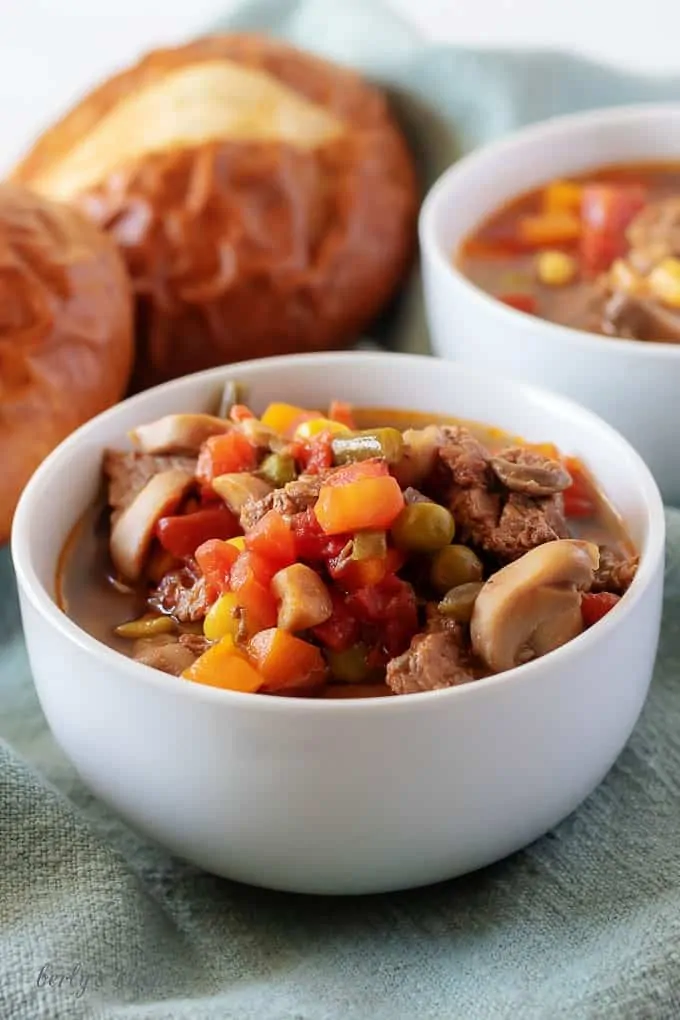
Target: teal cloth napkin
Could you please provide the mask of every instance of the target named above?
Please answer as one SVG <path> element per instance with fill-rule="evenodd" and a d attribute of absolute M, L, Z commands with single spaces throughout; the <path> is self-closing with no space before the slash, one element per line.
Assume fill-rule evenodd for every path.
<path fill-rule="evenodd" d="M 572 817 L 526 850 L 477 874 L 424 890 L 388 896 L 340 900 L 298 897 L 250 889 L 207 875 L 141 839 L 90 795 L 53 742 L 35 697 L 21 635 L 14 581 L 7 549 L 0 556 L 0 1020 L 107 1018 L 111 1020 L 517 1020 L 674 1020 L 680 1011 L 680 511 L 668 511 L 667 591 L 662 642 L 651 694 L 634 736 L 603 784 Z M 419 157 L 424 184 L 458 154 L 520 124 L 564 110 L 645 99 L 680 98 L 680 83 L 628 76 L 556 53 L 474 53 L 446 46 L 424 46 L 403 24 L 373 3 L 362 0 L 273 0 L 247 4 L 219 28 L 264 28 L 360 68 L 389 86 Z M 382 328 L 382 340 L 415 350 L 426 348 L 417 284 Z"/>

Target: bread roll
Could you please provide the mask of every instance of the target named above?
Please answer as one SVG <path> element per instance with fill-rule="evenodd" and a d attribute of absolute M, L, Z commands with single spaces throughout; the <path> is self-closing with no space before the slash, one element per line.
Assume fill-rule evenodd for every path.
<path fill-rule="evenodd" d="M 15 506 L 26 481 L 45 456 L 76 427 L 117 401 L 124 393 L 133 363 L 133 298 L 124 263 L 114 243 L 78 211 L 40 197 L 16 185 L 0 184 L 0 462 L 3 471 L 0 492 L 0 544 L 8 539 Z"/>
<path fill-rule="evenodd" d="M 45 195 L 78 203 L 96 223 L 111 232 L 124 252 L 137 296 L 138 346 L 135 385 L 141 387 L 213 365 L 252 357 L 343 346 L 365 329 L 393 295 L 408 266 L 414 247 L 417 191 L 412 158 L 381 93 L 352 73 L 279 42 L 258 36 L 218 35 L 152 54 L 96 89 L 37 142 L 13 176 Z"/>

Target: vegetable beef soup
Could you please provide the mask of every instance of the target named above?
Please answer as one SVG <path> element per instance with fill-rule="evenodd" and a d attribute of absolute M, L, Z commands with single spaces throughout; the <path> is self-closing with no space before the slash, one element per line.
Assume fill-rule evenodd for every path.
<path fill-rule="evenodd" d="M 338 401 L 322 412 L 275 402 L 257 418 L 230 384 L 218 414 L 175 414 L 136 428 L 132 451 L 108 450 L 104 458 L 105 497 L 78 524 L 62 553 L 57 586 L 61 608 L 90 634 L 147 665 L 194 682 L 250 693 L 331 698 L 401 695 L 462 685 L 515 667 L 560 646 L 598 621 L 626 593 L 638 559 L 621 523 L 581 463 L 549 444 L 529 445 L 494 428 L 402 411 L 356 409 Z"/>
<path fill-rule="evenodd" d="M 619 338 L 680 343 L 680 164 L 641 164 L 603 168 L 575 178 L 554 181 L 521 196 L 493 214 L 464 242 L 455 258 L 462 272 L 482 289 L 512 307 L 562 325 Z"/>

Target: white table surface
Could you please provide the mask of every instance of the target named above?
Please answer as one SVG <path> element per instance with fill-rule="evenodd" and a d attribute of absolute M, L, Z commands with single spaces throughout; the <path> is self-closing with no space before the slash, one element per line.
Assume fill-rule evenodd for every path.
<path fill-rule="evenodd" d="M 183 39 L 202 30 L 230 8 L 235 0 L 0 0 L 0 173 L 9 167 L 36 134 L 90 85 L 151 47 Z M 652 73 L 680 72 L 680 0 L 646 0 L 642 4 L 624 0 L 462 0 L 386 0 L 428 38 L 478 46 L 556 46 L 634 70 Z"/>

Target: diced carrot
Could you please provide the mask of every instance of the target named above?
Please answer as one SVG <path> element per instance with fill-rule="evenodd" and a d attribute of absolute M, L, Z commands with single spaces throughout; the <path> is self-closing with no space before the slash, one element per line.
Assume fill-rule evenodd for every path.
<path fill-rule="evenodd" d="M 356 430 L 356 424 L 353 415 L 352 406 L 348 403 L 336 400 L 331 402 L 328 415 L 330 419 L 345 425 L 352 430 Z"/>
<path fill-rule="evenodd" d="M 326 535 L 365 529 L 388 529 L 404 507 L 404 498 L 398 482 L 392 476 L 370 477 L 340 485 L 323 485 L 313 512 Z"/>
<path fill-rule="evenodd" d="M 183 678 L 194 682 L 216 687 L 248 693 L 254 693 L 261 689 L 264 683 L 264 679 L 242 653 L 236 649 L 232 638 L 226 637 L 206 651 L 182 674 Z"/>
<path fill-rule="evenodd" d="M 405 554 L 401 551 L 390 547 L 384 557 L 373 557 L 360 560 L 344 560 L 340 557 L 332 558 L 328 564 L 329 572 L 342 588 L 349 592 L 380 584 L 388 574 L 394 574 L 403 566 L 406 559 Z"/>
<path fill-rule="evenodd" d="M 249 641 L 248 652 L 250 659 L 265 681 L 264 691 L 275 692 L 292 688 L 317 686 L 324 681 L 326 669 L 323 657 L 318 648 L 280 628 L 275 627 L 260 631 Z"/>
<path fill-rule="evenodd" d="M 198 547 L 210 539 L 228 539 L 238 534 L 240 529 L 236 519 L 225 506 L 218 506 L 214 508 L 198 510 L 192 513 L 161 518 L 156 527 L 157 536 L 163 548 L 179 559 L 193 555 Z"/>
<path fill-rule="evenodd" d="M 280 513 L 275 510 L 271 510 L 263 516 L 245 536 L 245 545 L 247 550 L 256 553 L 280 567 L 294 563 L 297 557 L 295 537 L 290 526 Z"/>
<path fill-rule="evenodd" d="M 389 469 L 385 461 L 378 459 L 369 459 L 341 467 L 331 473 L 325 480 L 324 484 L 331 487 L 340 486 L 363 479 L 389 476 Z"/>
<path fill-rule="evenodd" d="M 531 294 L 517 293 L 515 294 L 505 294 L 499 295 L 499 300 L 510 307 L 528 314 L 535 314 L 537 309 L 537 302 L 535 297 Z"/>
<path fill-rule="evenodd" d="M 545 187 L 543 193 L 543 206 L 545 213 L 549 214 L 566 211 L 578 214 L 581 206 L 583 186 L 575 182 L 564 180 L 558 180 L 552 182 Z"/>
<path fill-rule="evenodd" d="M 257 465 L 257 454 L 255 448 L 242 433 L 235 430 L 224 434 L 211 437 L 202 445 L 195 474 L 202 485 L 209 485 L 212 479 L 220 475 L 250 470 Z"/>
<path fill-rule="evenodd" d="M 587 593 L 582 596 L 581 605 L 581 611 L 584 624 L 586 627 L 590 627 L 604 617 L 620 600 L 620 596 L 607 592 L 600 593 Z"/>
<path fill-rule="evenodd" d="M 215 598 L 222 592 L 228 589 L 231 571 L 239 555 L 238 550 L 226 540 L 210 539 L 197 548 L 195 552 L 195 558 L 199 568 L 205 579 L 209 594 Z"/>
<path fill-rule="evenodd" d="M 577 241 L 581 234 L 581 222 L 578 216 L 572 212 L 564 211 L 557 211 L 533 216 L 523 217 L 518 224 L 518 234 L 520 241 L 529 247 L 547 247 Z"/>

